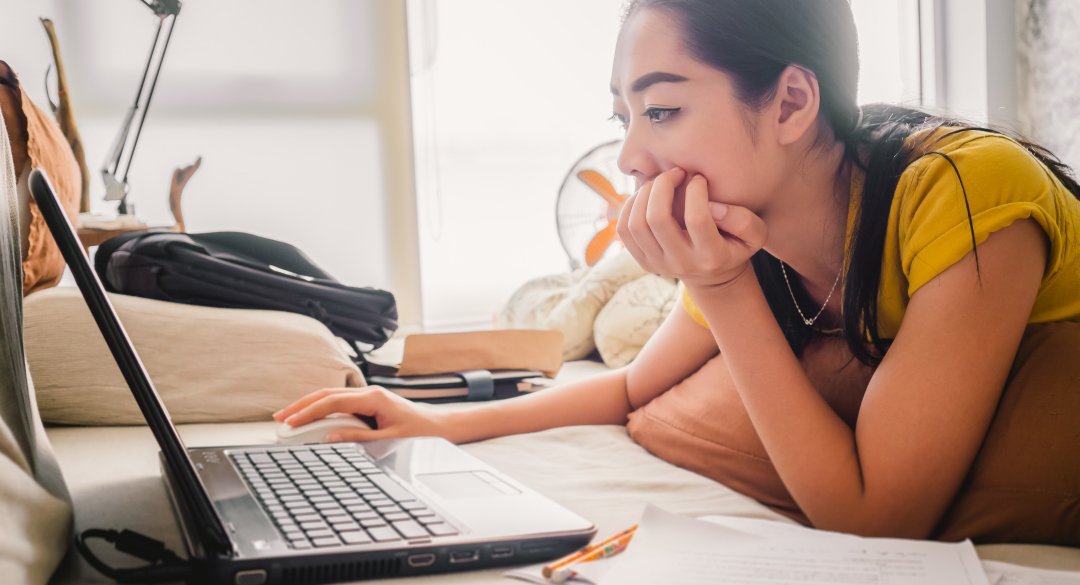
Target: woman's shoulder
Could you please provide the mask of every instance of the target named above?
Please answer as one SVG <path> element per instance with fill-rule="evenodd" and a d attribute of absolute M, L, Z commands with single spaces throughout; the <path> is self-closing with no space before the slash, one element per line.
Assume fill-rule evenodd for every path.
<path fill-rule="evenodd" d="M 908 139 L 912 147 L 911 161 L 901 174 L 896 190 L 897 204 L 909 208 L 931 199 L 962 201 L 971 206 L 970 212 L 1011 203 L 1028 202 L 1051 206 L 1068 192 L 1064 186 L 1030 150 L 1012 137 L 981 129 L 943 127 L 914 133 Z"/>
<path fill-rule="evenodd" d="M 909 164 L 901 176 L 901 180 L 919 180 L 922 184 L 927 179 L 952 179 L 950 183 L 956 183 L 956 175 L 965 182 L 994 184 L 998 185 L 1015 184 L 1051 186 L 1055 179 L 1047 167 L 1026 147 L 1010 136 L 977 128 L 949 127 L 940 127 L 914 132 L 907 140 L 912 149 Z"/>

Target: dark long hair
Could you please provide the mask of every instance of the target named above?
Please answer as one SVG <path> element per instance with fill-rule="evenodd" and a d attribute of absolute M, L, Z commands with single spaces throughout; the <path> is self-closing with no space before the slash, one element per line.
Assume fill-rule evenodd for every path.
<path fill-rule="evenodd" d="M 623 19 L 643 8 L 663 10 L 683 29 L 685 47 L 700 61 L 726 73 L 733 78 L 739 100 L 757 110 L 774 97 L 780 73 L 791 64 L 813 71 L 819 83 L 821 111 L 827 129 L 818 140 L 829 140 L 829 132 L 844 144 L 846 158 L 865 174 L 852 240 L 846 253 L 848 259 L 842 298 L 843 334 L 853 355 L 864 364 L 877 365 L 887 351 L 890 340 L 881 338 L 878 328 L 877 304 L 886 231 L 895 190 L 904 169 L 920 156 L 940 156 L 947 160 L 956 173 L 966 201 L 967 194 L 956 166 L 948 155 L 933 150 L 934 143 L 956 132 L 979 130 L 1007 135 L 1022 145 L 1080 200 L 1080 189 L 1069 168 L 1047 150 L 1007 131 L 972 126 L 964 121 L 897 105 L 877 104 L 859 107 L 856 100 L 859 70 L 857 35 L 849 0 L 635 0 L 628 5 Z M 806 325 L 797 312 L 781 274 L 779 261 L 762 249 L 751 260 L 770 307 L 787 340 L 797 356 L 818 333 Z M 802 307 L 814 305 L 798 277 L 792 279 L 792 291 Z M 972 231 L 972 246 L 978 267 L 977 245 L 969 211 L 968 216 Z M 908 140 L 913 134 L 925 131 L 920 140 Z"/>

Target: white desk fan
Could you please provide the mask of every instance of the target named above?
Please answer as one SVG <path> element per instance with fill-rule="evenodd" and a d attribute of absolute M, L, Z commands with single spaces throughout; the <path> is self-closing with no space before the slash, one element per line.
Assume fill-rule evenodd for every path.
<path fill-rule="evenodd" d="M 633 180 L 618 169 L 617 159 L 621 150 L 622 139 L 600 144 L 580 158 L 573 166 L 560 187 L 556 204 L 556 221 L 559 238 L 568 256 L 572 269 L 595 265 L 611 249 L 617 240 L 616 227 L 621 208 L 633 187 Z"/>

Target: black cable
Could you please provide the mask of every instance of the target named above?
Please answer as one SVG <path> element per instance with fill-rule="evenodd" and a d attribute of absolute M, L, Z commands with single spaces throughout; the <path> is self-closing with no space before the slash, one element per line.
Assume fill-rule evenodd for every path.
<path fill-rule="evenodd" d="M 94 569 L 118 583 L 161 583 L 186 581 L 192 571 L 188 563 L 166 547 L 164 543 L 130 530 L 89 529 L 76 534 L 75 544 L 78 551 Z M 115 568 L 106 564 L 91 551 L 87 542 L 96 538 L 113 544 L 117 550 L 150 563 L 146 566 L 127 568 Z"/>

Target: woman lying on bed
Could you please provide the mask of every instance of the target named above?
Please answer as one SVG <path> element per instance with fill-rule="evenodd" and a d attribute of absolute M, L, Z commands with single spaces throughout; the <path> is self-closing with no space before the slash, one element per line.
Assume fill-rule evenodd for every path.
<path fill-rule="evenodd" d="M 381 389 L 326 389 L 305 397 L 274 415 L 296 426 L 338 411 L 375 416 L 378 430 L 341 433 L 336 441 L 437 434 L 459 443 L 568 425 L 627 424 L 634 439 L 662 457 L 716 479 L 814 527 L 870 535 L 1080 544 L 1080 275 L 1080 187 L 1053 155 L 1027 142 L 912 109 L 887 105 L 856 106 L 858 40 L 847 0 L 639 0 L 630 6 L 617 44 L 611 81 L 615 118 L 626 130 L 620 166 L 640 187 L 623 208 L 617 232 L 644 269 L 683 281 L 684 299 L 630 366 L 522 398 L 451 412 L 411 403 Z"/>

